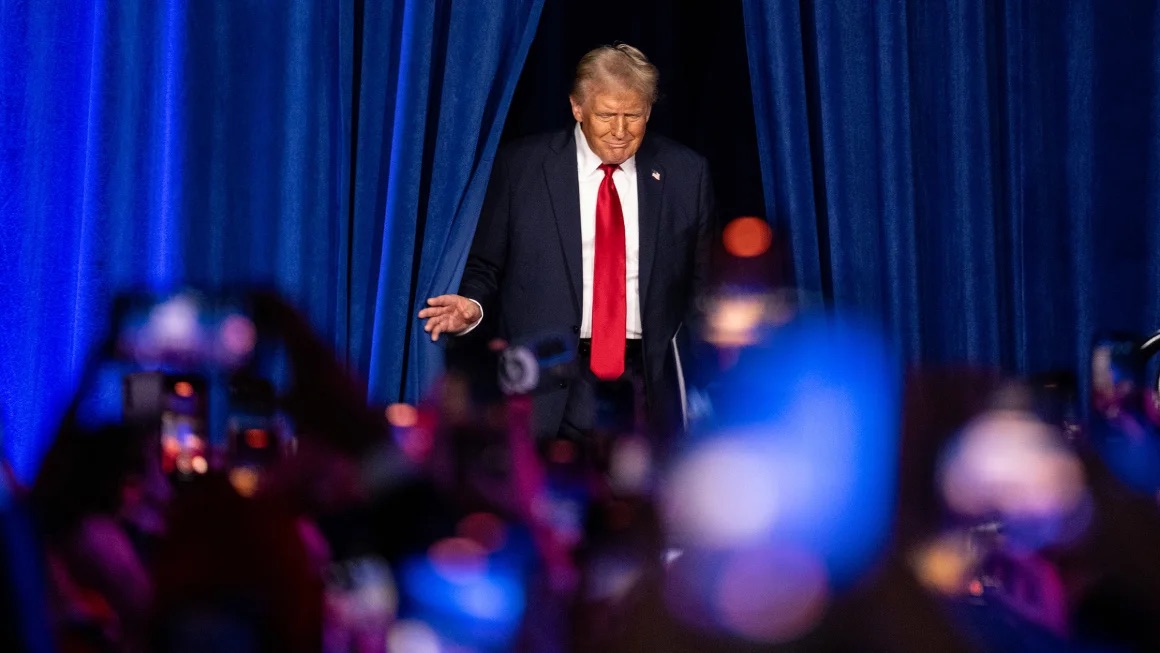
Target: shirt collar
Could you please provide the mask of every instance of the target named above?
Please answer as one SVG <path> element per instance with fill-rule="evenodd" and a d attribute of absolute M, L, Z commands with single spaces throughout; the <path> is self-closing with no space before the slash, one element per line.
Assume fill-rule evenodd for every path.
<path fill-rule="evenodd" d="M 577 122 L 573 132 L 576 143 L 578 168 L 582 177 L 597 174 L 602 163 L 599 157 L 592 151 L 582 130 L 579 122 Z M 629 176 L 635 175 L 635 154 L 619 166 Z"/>

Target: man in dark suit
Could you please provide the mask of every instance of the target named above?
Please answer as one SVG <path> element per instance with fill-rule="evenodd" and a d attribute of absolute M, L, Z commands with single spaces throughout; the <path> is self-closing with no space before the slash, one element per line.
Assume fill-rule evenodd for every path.
<path fill-rule="evenodd" d="M 684 373 L 677 336 L 695 323 L 696 298 L 707 280 L 713 198 L 707 162 L 688 148 L 645 131 L 657 93 L 657 70 L 639 50 L 624 44 L 593 49 L 580 60 L 570 99 L 576 126 L 567 131 L 528 138 L 506 147 L 497 158 L 458 294 L 431 298 L 419 315 L 434 341 L 443 333 L 465 334 L 485 319 L 496 319 L 499 336 L 515 340 L 559 332 L 579 336 L 578 352 L 584 373 L 533 400 L 536 435 L 582 438 L 596 426 L 595 415 L 606 391 L 617 388 L 630 394 L 637 425 L 665 438 L 682 429 L 686 417 Z"/>

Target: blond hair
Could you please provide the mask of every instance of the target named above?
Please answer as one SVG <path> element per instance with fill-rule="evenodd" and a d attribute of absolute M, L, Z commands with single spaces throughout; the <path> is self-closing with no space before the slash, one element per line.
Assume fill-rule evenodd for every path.
<path fill-rule="evenodd" d="M 572 97 L 582 102 L 593 85 L 601 86 L 610 83 L 621 84 L 642 94 L 650 106 L 657 101 L 659 71 L 638 48 L 623 43 L 601 46 L 586 53 L 579 61 L 571 93 Z"/>

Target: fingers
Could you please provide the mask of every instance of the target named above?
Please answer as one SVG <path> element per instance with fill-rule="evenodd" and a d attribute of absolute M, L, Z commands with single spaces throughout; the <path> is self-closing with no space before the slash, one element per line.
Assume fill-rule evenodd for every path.
<path fill-rule="evenodd" d="M 462 305 L 471 303 L 458 295 L 449 294 L 447 295 L 441 295 L 427 300 L 428 307 L 419 311 L 418 316 L 421 318 L 425 318 L 447 314 L 453 312 L 462 312 L 470 309 Z"/>
<path fill-rule="evenodd" d="M 455 306 L 458 302 L 459 296 L 449 294 L 447 295 L 441 295 L 427 300 L 428 306 Z"/>
<path fill-rule="evenodd" d="M 452 333 L 462 328 L 459 324 L 461 322 L 457 320 L 453 314 L 434 316 L 426 321 L 423 330 L 431 334 L 432 341 L 438 341 L 439 334 L 446 333 Z"/>
<path fill-rule="evenodd" d="M 428 331 L 433 324 L 441 324 L 454 323 L 460 321 L 457 314 L 454 311 L 442 310 L 439 312 L 425 315 L 421 313 L 418 318 L 426 320 L 426 327 Z"/>
<path fill-rule="evenodd" d="M 423 330 L 430 334 L 433 342 L 438 341 L 439 336 L 444 333 L 453 333 L 465 327 L 470 321 L 466 319 L 468 313 L 472 313 L 469 307 L 465 308 L 462 306 L 463 298 L 456 295 L 443 295 L 427 299 L 428 307 L 418 311 L 418 318 L 426 320 Z"/>

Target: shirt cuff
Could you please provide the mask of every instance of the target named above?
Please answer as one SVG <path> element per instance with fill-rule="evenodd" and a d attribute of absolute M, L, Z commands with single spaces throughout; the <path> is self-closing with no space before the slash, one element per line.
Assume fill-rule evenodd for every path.
<path fill-rule="evenodd" d="M 479 326 L 483 319 L 483 308 L 480 302 L 470 298 L 466 298 L 480 308 L 480 317 L 472 324 L 463 330 L 454 334 L 454 335 L 459 336 L 466 335 Z"/>

